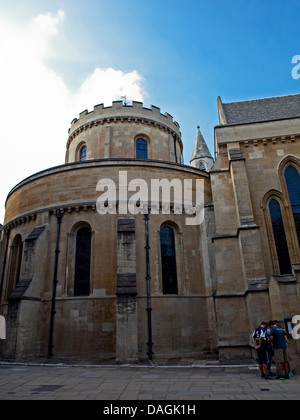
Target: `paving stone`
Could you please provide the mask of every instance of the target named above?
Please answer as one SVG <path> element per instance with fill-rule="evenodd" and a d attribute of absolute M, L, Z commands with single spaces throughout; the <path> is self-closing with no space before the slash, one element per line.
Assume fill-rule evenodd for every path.
<path fill-rule="evenodd" d="M 248 370 L 244 366 L 230 370 L 217 367 L 207 367 L 198 372 L 195 368 L 178 366 L 178 368 L 160 368 L 121 367 L 107 368 L 103 366 L 94 367 L 88 370 L 84 367 L 71 367 L 59 370 L 54 367 L 34 366 L 28 366 L 24 376 L 24 371 L 0 366 L 0 400 L 37 400 L 41 399 L 76 400 L 100 400 L 104 401 L 119 400 L 143 401 L 160 400 L 186 401 L 215 400 L 300 400 L 300 376 L 295 375 L 292 379 L 285 381 L 272 380 L 266 381 L 260 379 L 259 370 Z"/>

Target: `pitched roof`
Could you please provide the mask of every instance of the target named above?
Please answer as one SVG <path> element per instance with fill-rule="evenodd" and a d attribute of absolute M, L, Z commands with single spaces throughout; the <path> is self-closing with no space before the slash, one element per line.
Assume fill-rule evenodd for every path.
<path fill-rule="evenodd" d="M 220 124 L 237 124 L 259 122 L 274 120 L 293 118 L 300 117 L 300 94 L 299 94 L 285 96 L 268 98 L 247 101 L 228 103 L 222 103 L 221 98 L 218 98 L 218 105 Z"/>
<path fill-rule="evenodd" d="M 194 159 L 199 158 L 209 157 L 212 158 L 211 154 L 205 141 L 200 130 L 200 129 L 199 125 L 197 128 L 197 132 L 192 156 L 191 161 Z"/>
<path fill-rule="evenodd" d="M 26 242 L 36 240 L 44 230 L 46 226 L 47 225 L 42 225 L 34 228 L 33 230 L 26 239 Z"/>
<path fill-rule="evenodd" d="M 25 294 L 25 293 L 29 286 L 32 280 L 32 278 L 28 278 L 30 279 L 21 279 L 16 285 L 13 291 L 8 298 L 9 300 L 12 299 L 21 299 Z"/>

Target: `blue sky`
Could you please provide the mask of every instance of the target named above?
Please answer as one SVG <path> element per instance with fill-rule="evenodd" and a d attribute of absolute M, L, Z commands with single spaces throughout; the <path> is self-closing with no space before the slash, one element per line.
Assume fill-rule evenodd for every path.
<path fill-rule="evenodd" d="M 152 104 L 171 114 L 180 125 L 184 144 L 184 162 L 189 164 L 198 123 L 212 153 L 213 149 L 214 126 L 218 124 L 217 97 L 227 102 L 299 93 L 300 81 L 292 78 L 292 57 L 300 54 L 299 29 L 300 1 L 282 1 L 202 0 L 59 0 L 14 0 L 10 2 L 0 0 L 0 114 L 2 128 L 1 143 L 7 147 L 9 157 L 1 162 L 0 221 L 3 221 L 5 197 L 15 184 L 31 174 L 48 167 L 64 163 L 64 153 L 70 121 L 85 109 L 102 102 L 108 106 L 124 92 L 133 100 L 141 100 L 147 108 Z"/>

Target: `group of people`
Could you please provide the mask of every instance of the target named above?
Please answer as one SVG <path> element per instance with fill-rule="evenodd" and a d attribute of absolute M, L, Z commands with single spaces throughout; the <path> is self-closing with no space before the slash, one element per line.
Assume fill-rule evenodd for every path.
<path fill-rule="evenodd" d="M 269 324 L 262 322 L 260 326 L 253 332 L 252 339 L 255 348 L 257 352 L 261 377 L 265 379 L 273 379 L 275 375 L 271 371 L 271 365 L 273 356 L 278 368 L 278 373 L 275 379 L 286 380 L 293 376 L 290 363 L 288 351 L 288 341 L 286 331 L 280 326 L 278 321 L 270 321 Z"/>

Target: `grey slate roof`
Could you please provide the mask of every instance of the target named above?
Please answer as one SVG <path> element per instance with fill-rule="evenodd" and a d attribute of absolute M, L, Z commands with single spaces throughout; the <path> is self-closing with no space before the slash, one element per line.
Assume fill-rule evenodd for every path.
<path fill-rule="evenodd" d="M 293 118 L 300 117 L 300 94 L 268 98 L 239 102 L 227 103 L 223 103 L 219 97 L 218 101 L 220 124 L 237 124 L 259 122 L 274 120 Z"/>
<path fill-rule="evenodd" d="M 34 228 L 34 229 L 29 235 L 26 239 L 26 242 L 36 240 L 44 230 L 46 226 L 44 225 L 40 226 L 38 226 Z"/>
<path fill-rule="evenodd" d="M 200 130 L 200 128 L 198 125 L 197 129 L 197 133 L 194 145 L 193 153 L 192 156 L 191 161 L 194 159 L 199 158 L 203 158 L 207 157 L 212 158 L 211 154 L 206 143 Z"/>
<path fill-rule="evenodd" d="M 28 278 L 30 279 L 21 279 L 16 285 L 13 291 L 9 297 L 9 299 L 20 299 L 24 296 L 26 291 L 30 284 L 32 280 L 32 278 Z"/>

